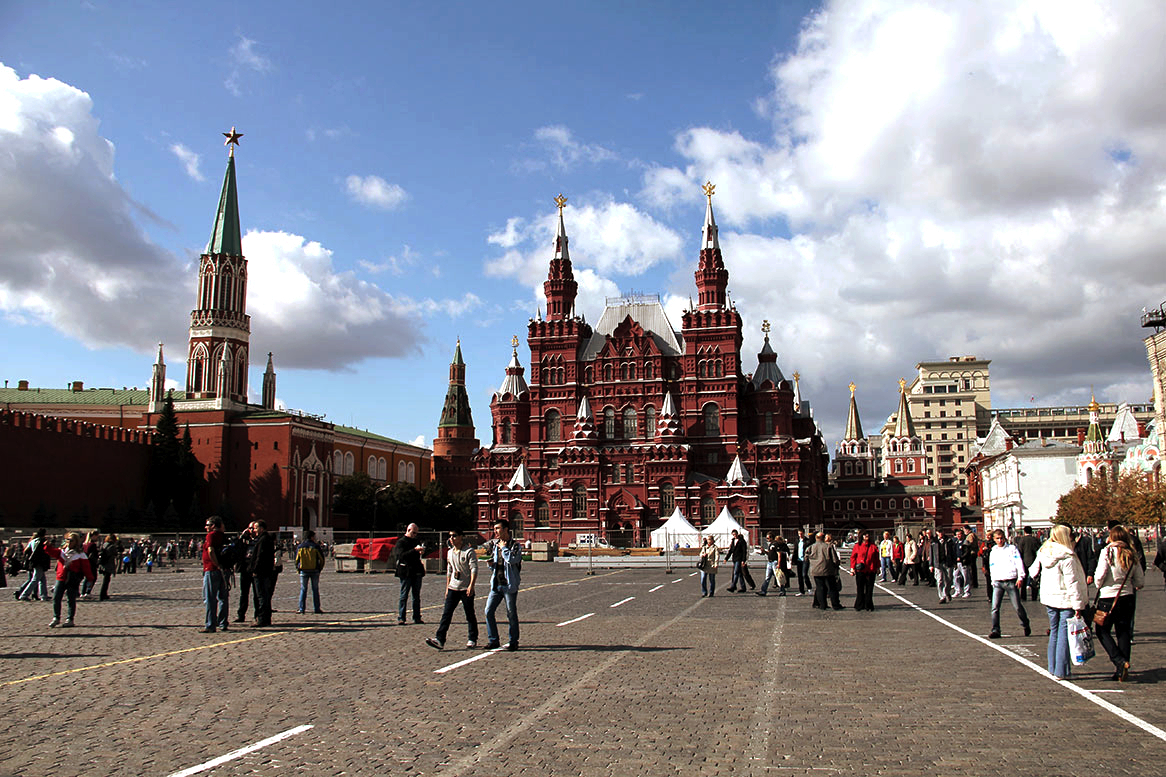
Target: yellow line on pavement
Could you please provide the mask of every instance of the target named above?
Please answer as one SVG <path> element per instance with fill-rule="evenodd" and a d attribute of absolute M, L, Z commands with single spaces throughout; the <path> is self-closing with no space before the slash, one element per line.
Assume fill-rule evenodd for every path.
<path fill-rule="evenodd" d="M 396 613 L 382 613 L 348 620 L 315 623 L 296 628 L 258 634 L 243 638 L 190 647 L 166 652 L 123 659 L 48 673 L 15 680 L 0 682 L 0 688 L 5 688 L 40 680 L 50 679 L 93 670 L 102 669 L 208 650 L 302 632 L 309 632 L 320 628 L 376 620 L 396 615 Z M 574 580 L 532 586 L 521 591 L 525 592 L 581 582 Z M 592 579 L 623 573 L 623 569 L 597 576 Z M 430 605 L 422 611 L 441 609 L 444 605 Z"/>

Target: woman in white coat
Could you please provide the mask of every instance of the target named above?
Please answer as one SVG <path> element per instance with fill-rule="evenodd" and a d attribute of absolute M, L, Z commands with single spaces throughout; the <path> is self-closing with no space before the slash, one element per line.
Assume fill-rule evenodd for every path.
<path fill-rule="evenodd" d="M 1070 662 L 1067 621 L 1072 615 L 1080 616 L 1087 604 L 1088 594 L 1085 571 L 1074 551 L 1074 545 L 1069 527 L 1064 525 L 1057 525 L 1052 530 L 1049 538 L 1039 549 L 1035 560 L 1028 570 L 1030 577 L 1039 577 L 1039 600 L 1047 609 L 1049 621 L 1049 635 L 1047 664 L 1048 672 L 1058 679 L 1068 679 L 1070 675 Z"/>
<path fill-rule="evenodd" d="M 1096 635 L 1116 668 L 1111 680 L 1125 682 L 1128 678 L 1133 621 L 1136 605 L 1136 591 L 1144 587 L 1144 574 L 1138 561 L 1130 535 L 1124 527 L 1116 526 L 1109 531 L 1109 542 L 1100 554 L 1094 577 L 1095 582 L 1099 589 L 1098 609 L 1108 613 L 1105 624 L 1097 627 Z"/>

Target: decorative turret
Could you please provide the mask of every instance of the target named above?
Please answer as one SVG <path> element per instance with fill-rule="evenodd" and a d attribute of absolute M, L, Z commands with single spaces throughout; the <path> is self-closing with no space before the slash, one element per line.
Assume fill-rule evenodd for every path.
<path fill-rule="evenodd" d="M 517 351 L 518 339 L 515 335 L 512 339 L 512 358 L 506 369 L 506 376 L 497 393 L 498 398 L 505 397 L 508 393 L 516 399 L 528 392 L 528 386 L 524 378 L 524 369 L 518 360 Z"/>
<path fill-rule="evenodd" d="M 534 487 L 534 482 L 524 460 L 522 461 L 508 483 L 507 488 L 512 490 L 517 489 L 529 490 Z"/>
<path fill-rule="evenodd" d="M 506 375 L 500 387 L 493 397 L 491 404 L 491 410 L 494 428 L 494 445 L 513 446 L 526 446 L 530 441 L 530 390 L 524 378 L 524 369 L 518 360 L 517 349 L 519 342 L 518 336 L 514 336 L 511 341 L 512 357 L 506 369 Z"/>
<path fill-rule="evenodd" d="M 858 485 L 866 486 L 872 484 L 875 478 L 875 470 L 873 453 L 867 440 L 863 435 L 855 396 L 856 386 L 852 381 L 849 385 L 851 395 L 848 418 L 843 437 L 836 449 L 834 459 L 834 472 L 835 480 L 838 485 L 852 487 Z"/>
<path fill-rule="evenodd" d="M 1086 433 L 1083 448 L 1085 454 L 1093 454 L 1100 453 L 1106 449 L 1106 440 L 1101 431 L 1099 417 L 1100 405 L 1091 393 L 1091 401 L 1089 405 L 1090 423 Z"/>
<path fill-rule="evenodd" d="M 1116 478 L 1119 468 L 1120 454 L 1111 448 L 1100 427 L 1100 405 L 1092 394 L 1089 406 L 1090 424 L 1081 442 L 1082 452 L 1077 456 L 1078 474 L 1078 482 L 1082 485 L 1088 485 L 1096 476 L 1106 480 Z"/>
<path fill-rule="evenodd" d="M 476 438 L 469 400 L 465 386 L 465 364 L 462 357 L 459 338 L 449 370 L 449 384 L 438 428 L 438 435 L 434 442 L 433 462 L 435 476 L 453 493 L 474 489 L 477 483 L 472 470 L 472 456 L 479 446 L 479 442 Z"/>
<path fill-rule="evenodd" d="M 855 396 L 856 384 L 852 382 L 849 384 L 850 396 L 850 400 L 848 417 L 843 438 L 844 441 L 865 441 L 862 430 Z"/>
<path fill-rule="evenodd" d="M 190 399 L 214 398 L 219 408 L 228 403 L 246 403 L 250 317 L 246 313 L 247 264 L 242 252 L 240 224 L 233 149 L 243 135 L 233 129 L 223 134 L 230 149 L 226 171 L 210 239 L 200 260 L 196 307 L 191 314 L 186 393 Z M 214 348 L 219 341 L 223 343 L 221 352 Z"/>
<path fill-rule="evenodd" d="M 770 325 L 767 319 L 762 325 L 762 330 L 764 334 L 764 342 L 762 350 L 758 354 L 758 367 L 753 376 L 752 381 L 753 388 L 759 388 L 768 380 L 777 389 L 785 378 L 777 364 L 777 355 L 771 346 L 769 338 Z"/>
<path fill-rule="evenodd" d="M 573 437 L 574 445 L 592 444 L 598 441 L 598 434 L 595 428 L 593 416 L 588 398 L 584 396 L 580 401 L 576 415 Z"/>
<path fill-rule="evenodd" d="M 792 376 L 794 379 L 794 390 L 793 407 L 795 412 L 801 414 L 803 409 L 803 404 L 800 392 L 800 372 L 795 371 Z"/>
<path fill-rule="evenodd" d="M 728 484 L 747 484 L 752 481 L 739 455 L 736 455 L 727 475 L 724 481 Z"/>
<path fill-rule="evenodd" d="M 724 265 L 711 202 L 716 186 L 709 181 L 702 188 L 708 200 L 705 221 L 702 233 L 702 239 L 698 269 L 695 274 L 696 285 L 698 290 L 698 310 L 718 310 L 726 308 L 728 272 Z"/>
<path fill-rule="evenodd" d="M 913 438 L 917 436 L 915 430 L 912 418 L 910 412 L 905 389 L 906 381 L 901 378 L 899 382 L 900 390 L 899 407 L 896 416 L 895 426 L 892 436 L 896 438 Z"/>
<path fill-rule="evenodd" d="M 267 363 L 263 378 L 262 391 L 262 407 L 269 410 L 275 409 L 276 393 L 276 375 L 273 365 L 273 354 L 269 351 Z"/>
<path fill-rule="evenodd" d="M 926 485 L 928 481 L 925 456 L 922 440 L 916 433 L 908 404 L 905 379 L 899 379 L 900 396 L 899 404 L 893 429 L 883 434 L 883 476 L 889 481 L 897 482 L 902 485 Z"/>
<path fill-rule="evenodd" d="M 558 208 L 558 220 L 555 238 L 555 251 L 549 267 L 548 279 L 544 283 L 544 291 L 547 301 L 547 321 L 563 320 L 572 315 L 578 286 L 574 278 L 569 254 L 568 241 L 563 218 L 563 210 L 568 199 L 560 193 L 554 200 Z"/>
<path fill-rule="evenodd" d="M 681 424 L 679 414 L 671 392 L 667 392 L 657 423 L 655 436 L 657 441 L 666 441 L 679 439 L 682 435 Z"/>
<path fill-rule="evenodd" d="M 149 405 L 148 412 L 158 412 L 165 398 L 166 391 L 165 386 L 166 367 L 163 356 L 163 344 L 159 342 L 157 360 L 153 367 L 149 391 Z"/>

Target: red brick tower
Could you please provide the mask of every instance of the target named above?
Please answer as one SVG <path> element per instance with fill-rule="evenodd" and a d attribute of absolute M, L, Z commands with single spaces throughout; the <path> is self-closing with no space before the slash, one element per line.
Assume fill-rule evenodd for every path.
<path fill-rule="evenodd" d="M 469 401 L 465 386 L 465 364 L 462 357 L 459 338 L 449 370 L 449 385 L 438 429 L 438 436 L 434 441 L 433 465 L 435 477 L 454 493 L 475 489 L 476 483 L 472 468 L 472 457 L 480 442 L 476 439 Z"/>

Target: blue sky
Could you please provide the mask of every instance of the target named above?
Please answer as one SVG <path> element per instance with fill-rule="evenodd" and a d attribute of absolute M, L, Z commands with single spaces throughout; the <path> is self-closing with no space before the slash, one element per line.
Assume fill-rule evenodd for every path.
<path fill-rule="evenodd" d="M 582 313 L 597 322 L 605 297 L 628 291 L 660 293 L 676 327 L 692 287 L 704 201 L 698 184 L 712 178 L 731 293 L 746 320 L 746 369 L 754 367 L 762 319 L 770 319 L 781 369 L 803 375 L 803 390 L 832 446 L 843 426 L 852 379 L 868 429 L 894 411 L 897 380 L 921 361 L 968 353 L 992 360 L 994 406 L 1087 401 L 1091 386 L 1103 401 L 1147 401 L 1151 391 L 1137 315 L 1166 298 L 1160 263 L 1166 171 L 1166 65 L 1159 43 L 1166 35 L 1166 11 L 1130 3 L 880 3 L 600 3 L 581 8 L 541 4 L 338 4 L 251 3 L 214 7 L 145 3 L 5 3 L 0 6 L 0 232 L 9 248 L 0 256 L 0 378 L 43 386 L 145 386 L 157 341 L 165 342 L 170 378 L 182 385 L 194 263 L 208 238 L 226 158 L 220 133 L 237 126 L 240 209 L 251 272 L 252 392 L 257 394 L 266 351 L 274 351 L 280 402 L 401 439 L 432 441 L 455 339 L 461 336 L 479 437 L 489 437 L 489 396 L 502 379 L 510 342 L 540 305 L 557 194 L 563 192 Z"/>

